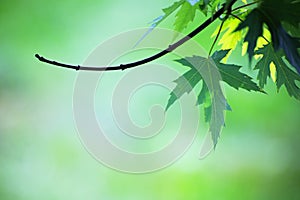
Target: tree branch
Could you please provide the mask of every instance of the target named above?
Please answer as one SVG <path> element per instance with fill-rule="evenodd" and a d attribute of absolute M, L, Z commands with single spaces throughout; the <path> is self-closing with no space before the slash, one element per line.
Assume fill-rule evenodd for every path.
<path fill-rule="evenodd" d="M 173 51 L 180 46 L 195 36 L 202 31 L 212 23 L 223 14 L 226 10 L 225 8 L 227 7 L 227 9 L 231 9 L 232 5 L 236 2 L 236 0 L 232 0 L 229 5 L 223 4 L 222 8 L 219 9 L 213 16 L 208 19 L 198 27 L 186 36 L 181 39 L 173 44 L 169 45 L 169 47 L 156 54 L 141 60 L 125 64 L 121 64 L 117 66 L 100 67 L 96 66 L 95 67 L 91 66 L 86 66 L 74 65 L 66 64 L 59 62 L 50 60 L 39 55 L 40 54 L 35 54 L 35 56 L 39 61 L 53 65 L 61 67 L 66 68 L 77 70 L 96 71 L 109 71 L 124 70 L 130 68 L 131 68 L 145 64 L 155 60 Z"/>

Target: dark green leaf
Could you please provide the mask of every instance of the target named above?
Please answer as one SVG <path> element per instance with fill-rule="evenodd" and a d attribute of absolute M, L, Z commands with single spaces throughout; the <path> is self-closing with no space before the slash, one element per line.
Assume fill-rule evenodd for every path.
<path fill-rule="evenodd" d="M 276 51 L 283 49 L 287 59 L 290 63 L 290 64 L 294 66 L 300 75 L 300 57 L 298 53 L 298 49 L 300 45 L 299 39 L 297 39 L 288 34 L 284 28 L 283 29 L 283 24 L 292 26 L 295 28 L 299 28 L 300 18 L 300 2 L 296 0 L 263 0 L 258 9 L 263 15 L 264 20 L 268 27 L 271 33 L 272 37 L 272 43 Z"/>
<path fill-rule="evenodd" d="M 273 50 L 272 46 L 270 45 L 268 45 L 263 48 L 258 49 L 256 52 L 256 54 L 263 54 L 263 58 L 258 61 L 254 69 L 256 70 L 260 70 L 258 72 L 257 78 L 259 82 L 259 86 L 263 89 L 267 82 L 267 78 L 270 77 L 270 63 L 272 62 Z"/>
<path fill-rule="evenodd" d="M 231 64 L 225 64 L 221 63 L 221 60 L 227 55 L 230 50 L 222 50 L 220 51 L 216 51 L 212 56 L 212 58 L 215 62 L 220 71 L 221 77 L 222 75 L 222 80 L 232 87 L 236 89 L 242 88 L 249 91 L 261 91 L 261 89 L 259 88 L 255 82 L 253 82 L 251 77 L 239 71 L 241 68 L 241 66 L 239 66 Z"/>
<path fill-rule="evenodd" d="M 259 9 L 263 12 L 268 16 L 270 15 L 273 17 L 268 20 L 270 20 L 284 22 L 297 26 L 299 25 L 300 21 L 300 1 L 298 0 L 262 0 L 260 6 L 259 4 Z"/>
<path fill-rule="evenodd" d="M 195 68 L 191 68 L 190 70 L 185 73 L 173 82 L 177 83 L 177 84 L 175 88 L 171 93 L 167 106 L 166 105 L 166 110 L 179 98 L 185 93 L 188 93 L 192 91 L 192 90 L 201 79 L 202 81 L 202 78 L 198 72 Z M 184 59 L 181 59 L 176 61 L 183 64 L 183 65 L 190 66 L 190 64 Z"/>
<path fill-rule="evenodd" d="M 300 100 L 300 88 L 296 85 L 298 84 L 295 83 L 300 81 L 300 76 L 289 68 L 285 61 L 283 60 L 283 56 L 282 52 L 275 52 L 275 51 L 271 44 L 269 44 L 255 52 L 258 54 L 263 54 L 263 55 L 262 59 L 258 62 L 255 68 L 255 69 L 259 70 L 258 78 L 260 82 L 261 85 L 265 85 L 267 77 L 270 76 L 270 72 L 265 68 L 269 68 L 269 67 L 272 62 L 274 63 L 276 67 L 277 77 L 276 83 L 278 90 L 284 85 L 286 88 L 290 96 L 294 97 L 299 100 Z"/>
<path fill-rule="evenodd" d="M 214 145 L 216 145 L 220 134 L 221 129 L 224 125 L 224 111 L 228 109 L 228 105 L 226 100 L 224 96 L 220 85 L 221 77 L 218 69 L 214 61 L 210 58 L 206 58 L 197 56 L 193 56 L 182 59 L 176 61 L 190 68 L 186 73 L 175 81 L 177 85 L 171 93 L 170 98 L 168 102 L 167 109 L 180 97 L 185 93 L 189 93 L 202 79 L 203 81 L 202 89 L 198 97 L 198 104 L 204 104 L 205 115 L 206 121 L 209 121 L 210 125 L 209 129 L 211 134 Z"/>
<path fill-rule="evenodd" d="M 211 98 L 207 85 L 203 82 L 202 88 L 198 96 L 197 104 L 199 105 L 203 105 L 204 109 L 204 112 L 205 122 L 209 122 L 211 118 L 211 111 L 212 105 Z"/>
<path fill-rule="evenodd" d="M 283 26 L 279 26 L 276 31 L 277 32 L 277 36 L 279 40 L 278 49 L 282 48 L 285 53 L 287 60 L 295 67 L 299 74 L 300 74 L 300 57 L 298 52 L 298 48 L 300 48 L 300 44 L 299 39 L 294 38 L 289 35 L 282 27 Z"/>
<path fill-rule="evenodd" d="M 244 21 L 240 23 L 236 30 L 237 31 L 241 30 L 247 27 L 248 27 L 248 31 L 244 40 L 246 42 L 248 42 L 248 47 L 247 51 L 248 53 L 250 62 L 254 54 L 254 50 L 256 46 L 258 37 L 262 36 L 263 30 L 263 19 L 261 14 L 256 8 L 249 13 Z"/>
<path fill-rule="evenodd" d="M 298 26 L 294 26 L 288 23 L 284 23 L 284 21 L 282 24 L 285 30 L 293 37 L 300 38 L 300 23 Z"/>
<path fill-rule="evenodd" d="M 299 28 L 300 18 L 300 2 L 292 0 L 285 0 L 281 1 L 277 0 L 262 0 L 258 8 L 254 9 L 249 13 L 244 21 L 240 23 L 236 30 L 240 30 L 244 28 L 248 27 L 249 29 L 246 36 L 244 41 L 248 42 L 248 50 L 249 60 L 253 57 L 258 37 L 262 36 L 263 26 L 265 24 L 267 25 L 272 37 L 272 43 L 276 51 L 283 49 L 287 59 L 290 63 L 290 64 L 294 66 L 300 75 L 300 57 L 298 51 L 300 44 L 299 40 L 293 37 L 287 33 L 282 24 L 285 24 L 285 28 L 287 25 L 292 26 L 295 28 Z"/>

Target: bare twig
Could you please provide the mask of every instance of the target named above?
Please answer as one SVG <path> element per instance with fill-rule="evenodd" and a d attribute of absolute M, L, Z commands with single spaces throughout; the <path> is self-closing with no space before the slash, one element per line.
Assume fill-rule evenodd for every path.
<path fill-rule="evenodd" d="M 34 55 L 39 61 L 53 65 L 61 67 L 66 68 L 77 70 L 98 71 L 109 71 L 124 70 L 130 68 L 131 68 L 145 64 L 155 60 L 173 51 L 180 46 L 195 36 L 202 31 L 213 22 L 223 14 L 226 10 L 225 8 L 231 9 L 232 5 L 237 1 L 233 0 L 230 4 L 231 5 L 226 6 L 225 4 L 211 17 L 186 36 L 181 39 L 173 44 L 169 45 L 166 49 L 156 54 L 141 60 L 125 64 L 123 64 L 116 66 L 107 66 L 109 67 L 101 66 L 103 67 L 95 66 L 96 67 L 90 66 L 72 65 L 50 60 L 41 56 L 38 54 Z"/>

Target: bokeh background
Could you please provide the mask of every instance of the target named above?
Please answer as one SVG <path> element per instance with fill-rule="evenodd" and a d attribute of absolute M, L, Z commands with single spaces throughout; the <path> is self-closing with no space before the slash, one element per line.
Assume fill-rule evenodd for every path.
<path fill-rule="evenodd" d="M 268 95 L 253 93 L 226 88 L 226 94 L 233 110 L 227 114 L 225 127 L 216 151 L 204 160 L 197 159 L 201 142 L 199 137 L 184 157 L 168 168 L 154 173 L 139 175 L 125 174 L 110 169 L 100 164 L 85 150 L 78 136 L 73 119 L 72 103 L 73 87 L 77 72 L 53 67 L 38 62 L 34 57 L 35 53 L 71 63 L 82 63 L 93 49 L 99 44 L 112 36 L 128 30 L 148 26 L 148 22 L 162 14 L 161 9 L 171 4 L 171 0 L 158 1 L 118 0 L 113 1 L 99 0 L 89 0 L 85 1 L 73 0 L 56 1 L 16 0 L 3 0 L 0 7 L 0 140 L 0 199 L 7 200 L 14 199 L 43 199 L 47 200 L 76 199 L 225 199 L 300 199 L 300 145 L 299 126 L 300 103 L 289 97 L 284 88 L 278 95 L 274 84 L 270 83 L 267 89 Z M 212 27 L 196 38 L 208 49 L 212 41 L 208 40 L 213 31 Z M 244 71 L 249 71 L 246 62 L 247 58 L 235 53 L 231 59 L 245 64 Z M 165 22 L 160 27 L 171 28 L 174 19 L 173 15 Z M 200 13 L 190 28 L 195 27 L 202 17 Z"/>

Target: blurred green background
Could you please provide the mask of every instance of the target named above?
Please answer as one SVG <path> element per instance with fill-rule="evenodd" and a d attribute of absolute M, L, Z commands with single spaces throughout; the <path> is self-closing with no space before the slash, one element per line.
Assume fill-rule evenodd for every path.
<path fill-rule="evenodd" d="M 238 91 L 226 87 L 226 94 L 234 112 L 227 113 L 226 124 L 216 151 L 204 160 L 197 160 L 201 142 L 198 137 L 187 155 L 171 166 L 158 172 L 141 175 L 124 174 L 107 168 L 99 163 L 85 150 L 78 137 L 73 119 L 72 104 L 73 85 L 76 78 L 76 72 L 53 67 L 40 63 L 33 56 L 37 53 L 70 63 L 82 63 L 90 52 L 101 42 L 124 31 L 147 26 L 148 22 L 162 14 L 161 10 L 174 1 L 145 1 L 131 0 L 127 1 L 89 0 L 85 1 L 73 0 L 56 1 L 16 0 L 3 0 L 0 7 L 0 34 L 1 38 L 0 49 L 0 190 L 0 199 L 6 200 L 15 199 L 43 199 L 47 200 L 86 199 L 225 199 L 300 199 L 300 145 L 299 126 L 300 103 L 289 97 L 284 89 L 278 94 L 272 82 L 268 87 L 268 95 Z M 213 31 L 209 29 L 196 38 L 207 48 L 210 44 L 207 39 Z M 171 27 L 175 17 L 171 17 L 162 27 Z M 244 62 L 247 58 L 235 54 L 234 59 Z M 192 27 L 198 23 L 200 14 Z"/>

